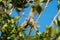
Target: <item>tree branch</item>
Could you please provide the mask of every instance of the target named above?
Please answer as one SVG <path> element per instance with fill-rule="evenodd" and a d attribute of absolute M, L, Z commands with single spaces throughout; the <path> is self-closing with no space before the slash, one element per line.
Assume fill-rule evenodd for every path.
<path fill-rule="evenodd" d="M 30 27 L 30 31 L 28 35 L 29 37 L 32 31 L 32 29 Z"/>

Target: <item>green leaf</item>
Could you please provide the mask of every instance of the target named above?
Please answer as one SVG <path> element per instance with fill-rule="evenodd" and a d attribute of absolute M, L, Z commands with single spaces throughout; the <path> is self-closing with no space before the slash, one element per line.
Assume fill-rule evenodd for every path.
<path fill-rule="evenodd" d="M 16 16 L 15 18 L 14 16 L 14 21 L 17 21 L 20 17 L 21 16 Z"/>
<path fill-rule="evenodd" d="M 36 9 L 37 8 L 33 5 L 32 7 L 33 11 L 33 13 Z"/>
<path fill-rule="evenodd" d="M 58 9 L 60 9 L 60 3 L 58 6 Z"/>
<path fill-rule="evenodd" d="M 9 40 L 10 39 L 14 39 L 15 35 L 16 34 L 13 34 L 8 37 L 6 38 Z"/>
<path fill-rule="evenodd" d="M 46 26 L 46 30 L 48 31 L 49 30 L 49 26 Z"/>
<path fill-rule="evenodd" d="M 60 16 L 58 16 L 57 23 L 60 28 Z"/>
<path fill-rule="evenodd" d="M 60 4 L 60 0 L 58 0 L 59 5 Z"/>
<path fill-rule="evenodd" d="M 50 32 L 51 32 L 51 35 L 52 37 L 55 33 L 56 32 L 54 27 L 52 25 Z"/>
<path fill-rule="evenodd" d="M 32 9 L 33 7 L 33 12 L 35 12 L 36 11 L 39 15 L 41 13 L 43 9 L 42 8 L 40 5 L 36 5 L 35 7 L 33 4 Z"/>
<path fill-rule="evenodd" d="M 7 0 L 7 2 L 11 2 L 11 0 Z"/>
<path fill-rule="evenodd" d="M 4 6 L 3 2 L 0 2 L 0 6 Z"/>
<path fill-rule="evenodd" d="M 11 23 L 14 24 L 15 23 L 14 19 L 11 19 Z"/>
<path fill-rule="evenodd" d="M 15 9 L 19 12 L 22 11 L 22 8 L 15 7 L 17 8 Z"/>
<path fill-rule="evenodd" d="M 39 5 L 36 6 L 36 11 L 40 14 L 42 11 L 42 7 Z"/>
<path fill-rule="evenodd" d="M 59 30 L 57 29 L 55 29 L 55 34 L 58 34 L 59 32 Z"/>
<path fill-rule="evenodd" d="M 37 0 L 38 4 L 41 0 Z"/>
<path fill-rule="evenodd" d="M 49 40 L 47 39 L 52 40 L 51 37 L 46 37 L 46 39 L 44 40 Z"/>
<path fill-rule="evenodd" d="M 56 19 L 52 22 L 55 22 L 53 23 L 57 25 L 57 20 Z"/>
<path fill-rule="evenodd" d="M 4 28 L 8 26 L 6 22 L 3 26 L 3 28 Z"/>
<path fill-rule="evenodd" d="M 14 6 L 10 3 L 8 7 L 8 8 L 12 8 Z"/>
<path fill-rule="evenodd" d="M 55 28 L 54 27 L 50 27 L 48 31 L 46 32 L 48 32 L 48 36 L 51 37 L 55 34 Z"/>

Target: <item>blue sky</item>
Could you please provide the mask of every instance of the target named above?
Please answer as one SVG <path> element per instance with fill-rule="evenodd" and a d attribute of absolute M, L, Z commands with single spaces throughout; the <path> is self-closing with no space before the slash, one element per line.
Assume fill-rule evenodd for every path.
<path fill-rule="evenodd" d="M 41 26 L 40 27 L 38 30 L 42 33 L 42 32 L 46 31 L 46 25 L 50 25 L 51 22 L 54 17 L 58 11 L 57 4 L 58 6 L 57 0 L 54 0 L 48 4 L 48 6 L 43 12 L 37 24 Z M 26 17 L 28 17 L 31 7 L 27 7 L 29 8 L 25 8 L 24 11 Z M 18 16 L 18 14 L 16 13 L 18 13 L 15 9 L 12 14 L 12 17 Z M 19 25 L 23 22 L 24 22 L 25 19 L 23 15 L 19 20 L 20 21 Z M 27 28 L 26 30 L 27 30 L 26 32 L 28 35 L 29 31 Z M 34 29 L 32 32 L 33 36 L 35 33 Z M 1 31 L 0 33 L 1 35 Z"/>
<path fill-rule="evenodd" d="M 54 17 L 58 11 L 57 4 L 58 6 L 58 4 L 57 0 L 54 0 L 48 4 L 48 8 L 46 8 L 42 14 L 38 23 L 41 27 L 40 28 L 39 30 L 42 32 L 44 32 L 46 27 L 46 25 L 50 25 L 51 22 Z"/>

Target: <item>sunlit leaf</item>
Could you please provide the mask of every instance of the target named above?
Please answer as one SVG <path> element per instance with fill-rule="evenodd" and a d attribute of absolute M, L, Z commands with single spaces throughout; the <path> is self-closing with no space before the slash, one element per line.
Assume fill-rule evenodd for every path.
<path fill-rule="evenodd" d="M 57 25 L 57 20 L 56 19 L 52 22 L 55 22 L 53 23 Z"/>
<path fill-rule="evenodd" d="M 59 5 L 60 4 L 60 0 L 58 0 Z"/>
<path fill-rule="evenodd" d="M 6 28 L 4 27 L 8 26 L 7 23 L 5 23 L 2 28 Z"/>
<path fill-rule="evenodd" d="M 12 8 L 12 4 L 10 3 L 8 7 L 8 8 Z"/>
<path fill-rule="evenodd" d="M 37 25 L 36 28 L 40 28 L 40 25 Z"/>
<path fill-rule="evenodd" d="M 11 33 L 15 33 L 16 31 L 16 29 L 14 27 L 12 31 L 11 29 Z"/>
<path fill-rule="evenodd" d="M 7 0 L 7 2 L 11 2 L 11 0 Z"/>
<path fill-rule="evenodd" d="M 22 11 L 22 8 L 15 7 L 17 8 L 15 9 L 19 12 Z"/>
<path fill-rule="evenodd" d="M 23 33 L 21 32 L 19 32 L 19 36 L 23 36 Z"/>
<path fill-rule="evenodd" d="M 2 0 L 0 0 L 1 3 Z"/>
<path fill-rule="evenodd" d="M 11 22 L 8 18 L 7 22 L 10 23 Z"/>
<path fill-rule="evenodd" d="M 55 34 L 55 30 L 54 27 L 50 27 L 48 31 L 46 32 L 48 32 L 48 36 L 51 37 Z"/>
<path fill-rule="evenodd" d="M 48 31 L 49 30 L 49 26 L 46 26 L 46 30 Z"/>
<path fill-rule="evenodd" d="M 21 16 L 16 16 L 15 18 L 14 16 L 14 21 L 17 21 L 20 17 Z"/>
<path fill-rule="evenodd" d="M 25 20 L 21 25 L 21 28 L 24 29 L 29 25 L 27 24 Z"/>
<path fill-rule="evenodd" d="M 16 22 L 12 19 L 11 18 L 11 23 L 14 24 Z"/>
<path fill-rule="evenodd" d="M 60 40 L 60 35 L 59 37 L 55 40 Z"/>
<path fill-rule="evenodd" d="M 57 29 L 55 29 L 55 34 L 58 34 L 59 32 L 59 30 Z"/>

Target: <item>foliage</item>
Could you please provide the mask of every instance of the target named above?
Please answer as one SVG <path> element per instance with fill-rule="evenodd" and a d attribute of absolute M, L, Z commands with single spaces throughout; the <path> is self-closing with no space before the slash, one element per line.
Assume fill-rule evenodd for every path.
<path fill-rule="evenodd" d="M 22 17 L 20 15 L 15 17 L 11 17 L 11 13 L 13 12 L 13 9 L 15 9 L 19 12 L 23 11 L 23 9 L 28 7 L 29 6 L 28 2 L 32 4 L 31 6 L 32 8 L 32 14 L 35 15 L 33 14 L 38 13 L 40 16 L 41 12 L 45 9 L 42 7 L 43 3 L 51 2 L 53 0 L 0 0 L 0 30 L 2 33 L 1 37 L 0 35 L 0 40 L 60 40 L 60 15 L 57 19 L 53 20 L 53 21 L 56 26 L 57 24 L 57 28 L 56 28 L 53 26 L 46 26 L 46 31 L 42 33 L 41 34 L 38 30 L 39 26 L 34 24 L 36 24 L 36 23 L 34 19 L 33 18 L 32 16 L 31 18 L 31 14 L 27 20 L 26 18 L 27 22 L 22 23 L 22 25 L 17 25 L 16 22 L 18 20 L 20 20 L 18 19 Z M 32 36 L 33 35 L 30 35 L 33 28 L 34 30 L 36 27 L 36 31 L 35 29 L 36 32 L 36 35 Z M 28 35 L 27 36 L 25 32 L 27 27 L 28 29 L 29 28 L 30 31 Z M 60 0 L 58 0 L 59 5 L 58 6 L 58 10 L 60 10 Z M 28 27 L 28 26 L 29 26 L 30 27 Z"/>

